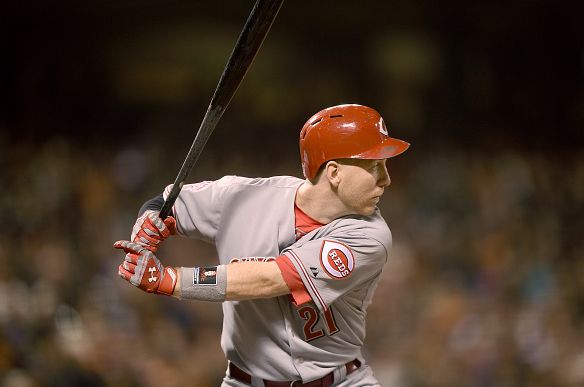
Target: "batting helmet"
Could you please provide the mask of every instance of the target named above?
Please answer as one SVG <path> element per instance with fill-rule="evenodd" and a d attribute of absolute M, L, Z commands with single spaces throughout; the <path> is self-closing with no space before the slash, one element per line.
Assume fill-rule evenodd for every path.
<path fill-rule="evenodd" d="M 303 172 L 306 178 L 311 179 L 315 177 L 320 167 L 327 161 L 343 158 L 370 159 L 383 159 L 393 157 L 402 153 L 409 147 L 409 143 L 388 136 L 387 128 L 381 115 L 375 110 L 365 106 L 354 104 L 344 104 L 325 109 L 312 116 L 304 125 L 300 133 L 300 149 Z"/>

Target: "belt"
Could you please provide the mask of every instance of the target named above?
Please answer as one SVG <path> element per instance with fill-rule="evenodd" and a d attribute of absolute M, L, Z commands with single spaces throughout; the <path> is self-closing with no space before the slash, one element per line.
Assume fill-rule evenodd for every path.
<path fill-rule="evenodd" d="M 334 373 L 332 372 L 322 377 L 322 378 L 305 383 L 301 383 L 300 381 L 275 381 L 263 380 L 263 382 L 265 387 L 328 387 L 333 385 L 334 381 Z M 237 380 L 251 385 L 252 379 L 251 375 L 242 370 L 230 361 L 229 364 L 229 373 L 231 377 Z M 361 366 L 361 362 L 357 359 L 349 362 L 344 365 L 346 369 L 346 376 L 357 370 Z"/>

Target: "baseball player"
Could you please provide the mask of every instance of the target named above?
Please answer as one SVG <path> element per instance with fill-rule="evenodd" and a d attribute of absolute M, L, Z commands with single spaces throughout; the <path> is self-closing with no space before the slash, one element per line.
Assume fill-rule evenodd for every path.
<path fill-rule="evenodd" d="M 126 255 L 118 274 L 133 285 L 145 291 L 187 299 L 222 302 L 224 315 L 221 342 L 228 364 L 222 386 L 263 386 L 267 387 L 302 386 L 375 386 L 380 385 L 362 357 L 366 313 L 391 247 L 391 232 L 376 206 L 390 181 L 386 160 L 405 151 L 410 144 L 389 136 L 382 117 L 374 109 L 359 105 L 339 105 L 322 110 L 309 119 L 300 132 L 300 152 L 305 179 L 286 176 L 264 178 L 224 177 L 218 180 L 184 186 L 173 208 L 172 215 L 163 221 L 157 216 L 170 187 L 157 197 L 144 204 L 129 241 L 117 241 L 114 246 L 125 251 Z M 220 264 L 207 267 L 165 267 L 155 254 L 160 243 L 172 234 L 204 240 L 216 246 Z"/>

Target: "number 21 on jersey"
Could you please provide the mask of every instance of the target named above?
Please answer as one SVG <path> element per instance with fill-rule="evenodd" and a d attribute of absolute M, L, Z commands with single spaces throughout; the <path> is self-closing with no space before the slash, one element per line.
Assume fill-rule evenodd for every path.
<path fill-rule="evenodd" d="M 318 329 L 317 326 L 320 319 L 320 315 L 315 307 L 311 305 L 306 305 L 297 309 L 299 316 L 305 321 L 303 329 L 306 341 L 308 342 L 318 338 L 322 337 L 326 334 L 323 329 Z M 331 336 L 340 331 L 339 330 L 334 317 L 332 306 L 325 311 L 324 316 L 329 337 Z"/>

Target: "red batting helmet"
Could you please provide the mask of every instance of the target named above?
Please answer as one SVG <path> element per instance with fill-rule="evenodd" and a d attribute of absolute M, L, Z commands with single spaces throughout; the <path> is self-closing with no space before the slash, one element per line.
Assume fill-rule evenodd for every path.
<path fill-rule="evenodd" d="M 309 179 L 314 178 L 322 164 L 331 160 L 343 158 L 372 159 L 383 159 L 393 157 L 402 153 L 409 147 L 409 143 L 388 136 L 388 131 L 383 119 L 377 111 L 365 106 L 353 104 L 344 104 L 325 109 L 317 113 L 306 122 L 300 133 L 300 151 L 304 176 Z"/>

